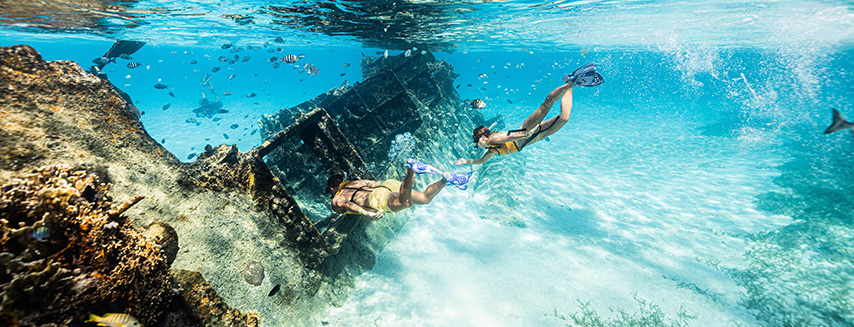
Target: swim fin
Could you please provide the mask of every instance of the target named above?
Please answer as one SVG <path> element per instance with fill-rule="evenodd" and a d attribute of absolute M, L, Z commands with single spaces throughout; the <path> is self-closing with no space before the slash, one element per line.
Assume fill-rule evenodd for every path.
<path fill-rule="evenodd" d="M 415 160 L 410 158 L 405 161 L 407 162 L 405 165 L 406 168 L 411 168 L 415 173 L 420 174 L 426 173 L 433 174 L 443 174 L 443 172 L 437 168 L 432 166 Z"/>
<path fill-rule="evenodd" d="M 595 70 L 595 64 L 589 63 L 582 66 L 577 69 L 570 75 L 564 75 L 564 81 L 567 83 L 571 83 L 575 86 L 588 87 L 593 87 L 601 84 L 604 82 L 604 78 Z"/>
<path fill-rule="evenodd" d="M 447 183 L 452 184 L 461 190 L 467 190 L 467 184 L 471 177 L 473 172 L 465 174 L 459 174 L 452 172 L 446 172 L 443 176 Z"/>

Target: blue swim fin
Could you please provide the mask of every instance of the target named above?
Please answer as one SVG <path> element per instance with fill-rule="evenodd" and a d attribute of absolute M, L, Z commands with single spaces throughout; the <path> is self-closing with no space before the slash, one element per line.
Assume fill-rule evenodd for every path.
<path fill-rule="evenodd" d="M 465 174 L 459 174 L 452 172 L 448 172 L 444 174 L 443 173 L 443 177 L 448 183 L 452 184 L 461 190 L 467 190 L 467 184 L 474 172 L 472 172 Z"/>
<path fill-rule="evenodd" d="M 595 64 L 589 63 L 582 66 L 577 69 L 570 75 L 564 75 L 564 81 L 567 83 L 571 83 L 575 86 L 588 87 L 593 87 L 601 84 L 604 82 L 604 78 L 595 70 Z"/>
<path fill-rule="evenodd" d="M 415 160 L 410 158 L 406 160 L 407 162 L 405 165 L 406 168 L 411 168 L 415 173 L 420 174 L 426 173 L 433 174 L 443 174 L 443 172 L 437 168 L 432 166 Z"/>

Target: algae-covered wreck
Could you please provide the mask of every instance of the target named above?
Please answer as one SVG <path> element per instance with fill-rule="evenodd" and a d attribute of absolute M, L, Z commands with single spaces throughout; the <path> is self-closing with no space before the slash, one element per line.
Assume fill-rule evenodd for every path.
<path fill-rule="evenodd" d="M 4 300 L 0 309 L 0 323 L 12 326 L 80 325 L 92 313 L 123 312 L 136 316 L 145 326 L 202 326 L 302 325 L 319 323 L 326 306 L 343 302 L 355 276 L 373 265 L 374 257 L 407 219 L 402 213 L 370 224 L 358 217 L 322 214 L 322 186 L 328 172 L 342 170 L 363 178 L 392 176 L 394 169 L 386 169 L 398 159 L 389 157 L 389 143 L 397 133 L 411 132 L 420 143 L 418 157 L 447 161 L 466 151 L 464 137 L 482 118 L 466 109 L 451 85 L 456 76 L 450 66 L 428 55 L 363 60 L 364 82 L 338 88 L 304 104 L 264 118 L 261 126 L 267 142 L 244 154 L 231 145 L 209 146 L 193 163 L 182 163 L 149 136 L 111 84 L 86 72 L 75 63 L 62 61 L 46 62 L 31 46 L 0 47 L 0 172 L 0 264 L 0 287 Z M 264 273 L 249 283 L 240 274 L 248 262 L 262 266 Z"/>

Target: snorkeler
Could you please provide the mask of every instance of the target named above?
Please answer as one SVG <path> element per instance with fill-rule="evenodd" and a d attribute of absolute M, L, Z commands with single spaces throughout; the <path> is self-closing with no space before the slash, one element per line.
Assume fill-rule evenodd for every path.
<path fill-rule="evenodd" d="M 455 161 L 455 165 L 472 164 L 483 164 L 492 158 L 495 154 L 504 155 L 515 153 L 520 151 L 526 146 L 537 142 L 553 134 L 562 128 L 568 121 L 572 107 L 572 86 L 592 87 L 600 84 L 605 80 L 595 70 L 595 65 L 589 63 L 577 69 L 570 75 L 564 75 L 565 84 L 558 87 L 552 91 L 538 108 L 524 121 L 519 129 L 505 132 L 491 132 L 487 126 L 479 126 L 473 130 L 473 141 L 480 147 L 488 150 L 481 158 L 472 160 L 459 158 Z M 542 121 L 559 98 L 561 101 L 561 111 L 559 115 L 546 121 Z"/>
<path fill-rule="evenodd" d="M 365 180 L 346 180 L 342 174 L 336 174 L 329 177 L 326 192 L 332 195 L 331 204 L 334 211 L 343 214 L 356 214 L 368 216 L 374 218 L 381 218 L 385 212 L 397 212 L 408 208 L 415 204 L 429 204 L 436 195 L 449 183 L 454 185 L 464 190 L 471 174 L 465 175 L 449 172 L 443 172 L 432 166 L 409 159 L 406 164 L 407 172 L 403 182 L 391 179 L 383 181 Z M 414 182 L 414 174 L 419 173 L 441 174 L 444 178 L 428 186 L 423 193 L 412 189 Z"/>

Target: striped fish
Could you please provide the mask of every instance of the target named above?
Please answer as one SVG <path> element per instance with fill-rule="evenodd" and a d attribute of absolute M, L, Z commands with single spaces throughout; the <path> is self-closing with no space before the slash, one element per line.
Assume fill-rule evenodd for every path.
<path fill-rule="evenodd" d="M 41 242 L 48 238 L 50 235 L 48 227 L 42 226 L 37 228 L 32 232 L 30 236 L 40 242 Z"/>
<path fill-rule="evenodd" d="M 292 64 L 297 62 L 299 59 L 296 55 L 290 54 L 288 55 L 287 55 L 282 58 L 282 62 L 284 62 L 288 64 Z"/>
<path fill-rule="evenodd" d="M 126 66 L 131 69 L 132 69 L 136 68 L 140 66 L 140 63 L 136 62 L 131 62 L 126 65 Z"/>
<path fill-rule="evenodd" d="M 478 109 L 478 110 L 482 109 L 486 107 L 486 104 L 483 100 L 479 99 L 474 99 L 470 104 L 472 109 Z"/>
<path fill-rule="evenodd" d="M 98 326 L 117 327 L 140 327 L 141 325 L 139 321 L 135 318 L 127 314 L 119 314 L 109 313 L 101 317 L 90 313 L 89 319 L 85 322 L 95 322 Z"/>

